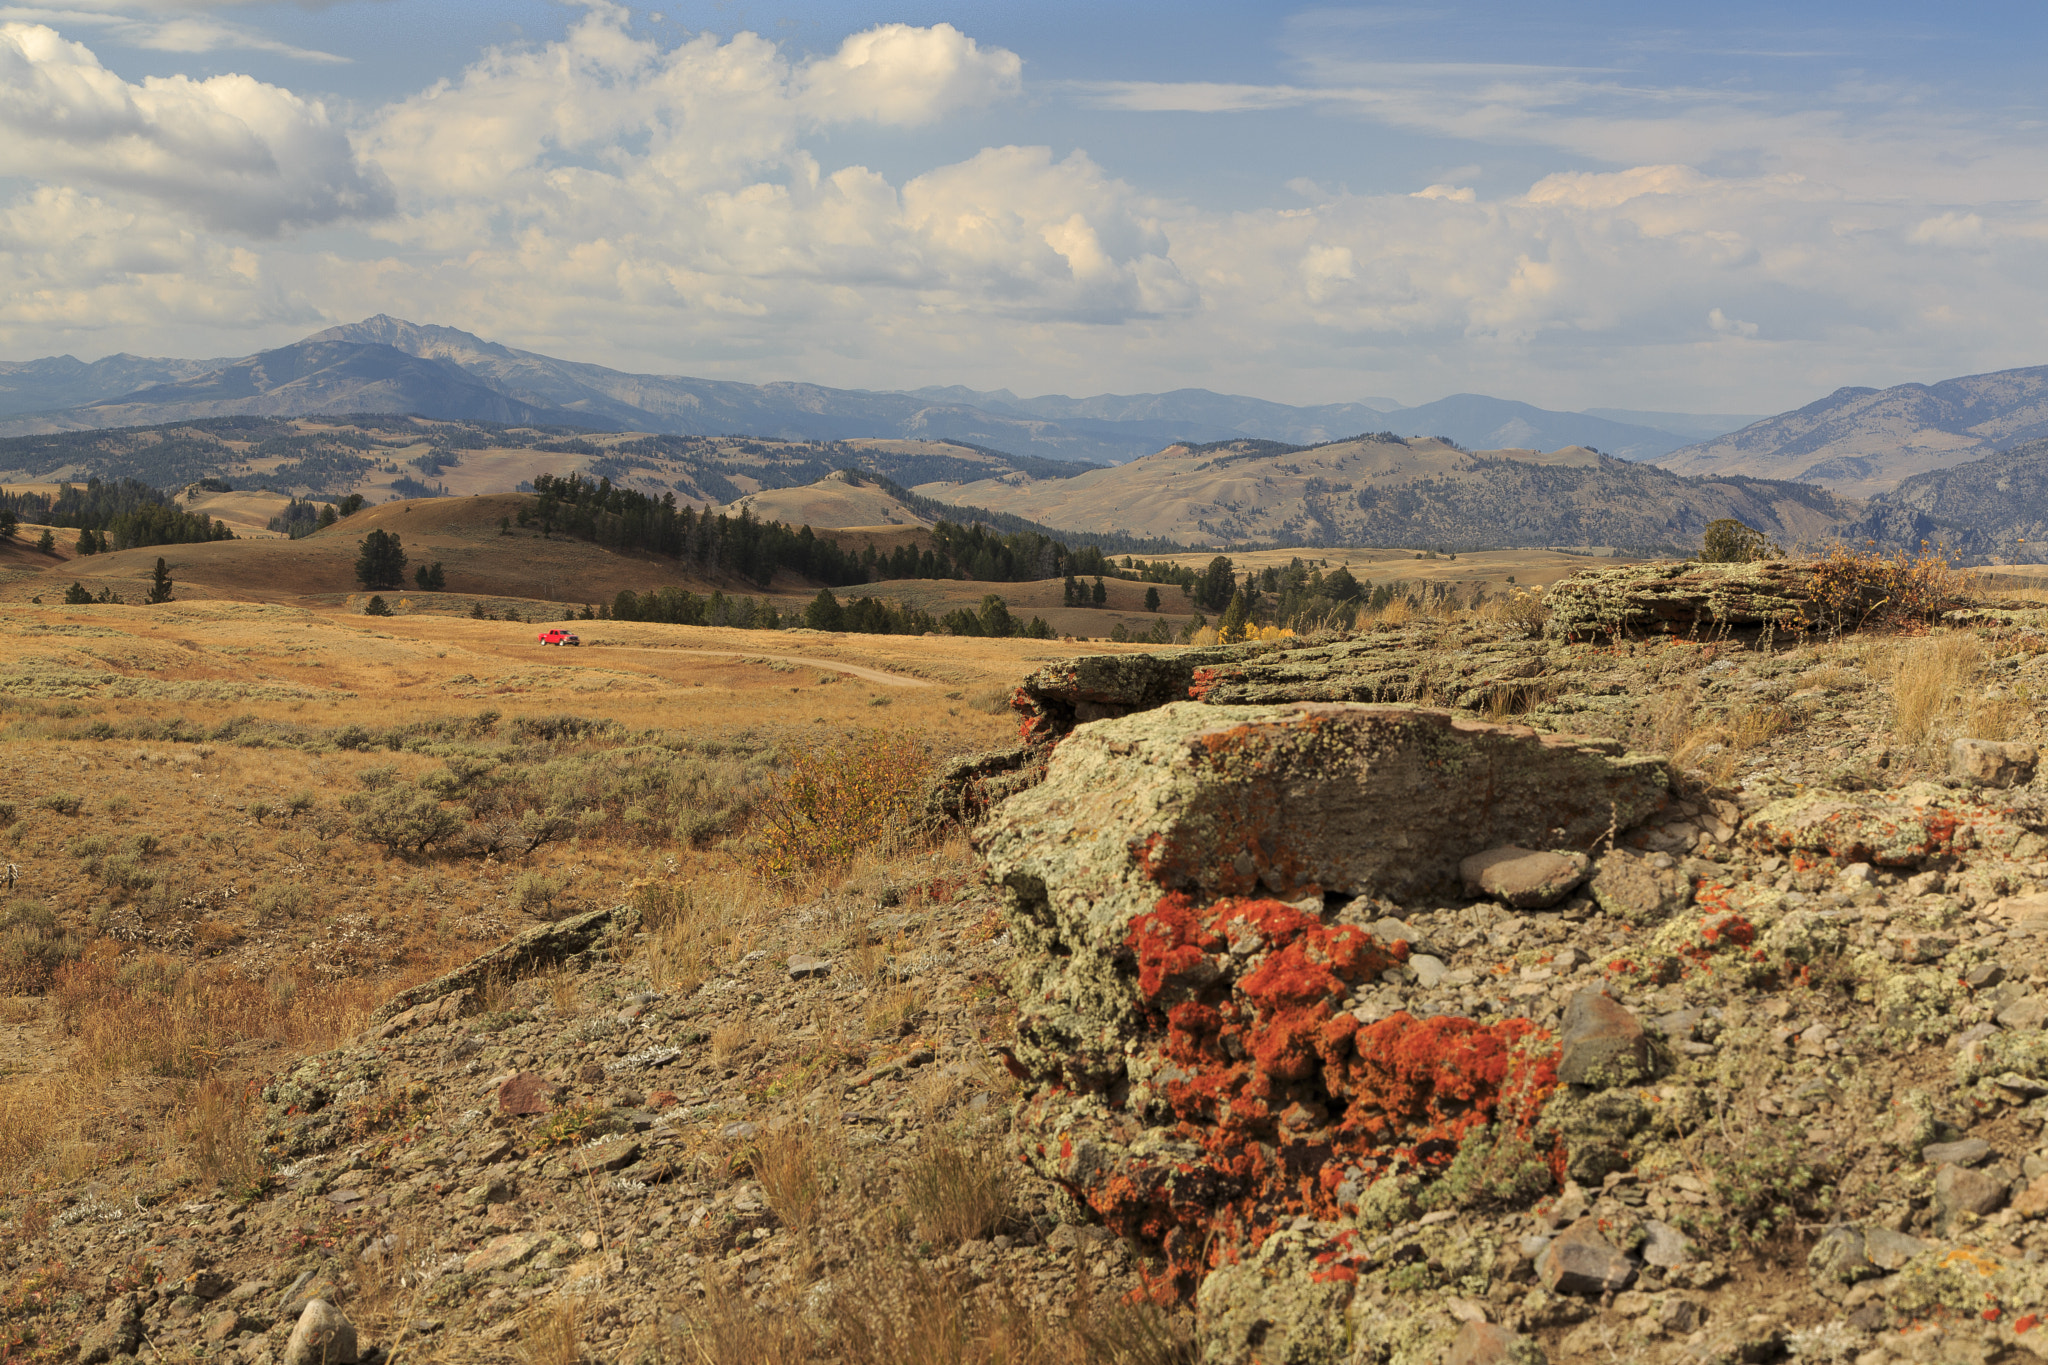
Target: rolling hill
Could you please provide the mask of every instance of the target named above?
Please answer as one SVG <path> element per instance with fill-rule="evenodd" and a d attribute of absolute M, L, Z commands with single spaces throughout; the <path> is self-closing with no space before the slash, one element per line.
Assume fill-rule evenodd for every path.
<path fill-rule="evenodd" d="M 1209 544 L 1424 546 L 1459 550 L 1516 546 L 1610 547 L 1644 553 L 1691 553 L 1708 521 L 1735 516 L 1788 544 L 1818 541 L 1864 509 L 1813 486 L 1739 478 L 1690 479 L 1650 465 L 1614 459 L 1584 448 L 1471 452 L 1434 439 L 1368 437 L 1305 448 L 1249 440 L 1202 446 L 1177 445 L 1123 465 L 1053 482 L 1016 474 L 968 483 L 932 483 L 913 491 L 942 501 L 978 506 L 1084 531 L 1113 528 L 1137 535 L 1173 536 Z"/>
<path fill-rule="evenodd" d="M 1905 384 L 1882 389 L 1847 387 L 1802 408 L 1752 424 L 1742 430 L 1672 452 L 1657 462 L 1677 473 L 1702 476 L 1734 474 L 1820 483 L 1846 496 L 1867 497 L 1889 490 L 1911 476 L 1979 459 L 2001 449 L 2048 436 L 2048 365 L 1961 377 L 1932 384 Z"/>

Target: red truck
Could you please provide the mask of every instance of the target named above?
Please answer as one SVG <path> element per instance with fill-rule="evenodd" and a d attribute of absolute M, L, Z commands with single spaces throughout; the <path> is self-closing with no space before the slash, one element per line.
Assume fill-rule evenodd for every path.
<path fill-rule="evenodd" d="M 551 628 L 538 634 L 538 642 L 544 645 L 571 646 L 580 646 L 580 639 L 575 633 L 558 628 Z"/>

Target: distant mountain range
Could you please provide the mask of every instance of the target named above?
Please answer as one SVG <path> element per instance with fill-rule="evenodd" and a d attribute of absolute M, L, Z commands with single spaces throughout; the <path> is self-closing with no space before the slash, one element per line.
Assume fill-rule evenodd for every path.
<path fill-rule="evenodd" d="M 1299 407 L 1194 388 L 1159 394 L 1019 398 L 1008 391 L 981 392 L 957 387 L 901 392 L 836 389 L 800 383 L 757 384 L 629 373 L 509 348 L 462 331 L 378 316 L 242 359 L 197 361 L 115 356 L 89 365 L 69 357 L 0 363 L 0 435 L 26 435 L 226 416 L 366 412 L 686 435 L 746 434 L 783 440 L 899 438 L 961 441 L 1031 456 L 1114 465 L 1181 441 L 1207 442 L 1244 437 L 1313 444 L 1380 430 L 1445 438 L 1468 448 L 1556 448 L 1582 444 L 1629 459 L 1647 460 L 1754 420 L 1745 416 L 1647 414 L 1666 424 L 1554 411 L 1468 393 L 1410 409 L 1388 400 Z"/>
<path fill-rule="evenodd" d="M 1810 405 L 1673 452 L 1657 461 L 1670 469 L 1690 475 L 1740 474 L 1820 483 L 1848 496 L 1868 497 L 1898 487 L 1913 475 L 1962 464 L 2048 435 L 2048 365 L 1961 377 L 1932 384 L 1904 384 L 1882 389 L 1847 386 Z"/>

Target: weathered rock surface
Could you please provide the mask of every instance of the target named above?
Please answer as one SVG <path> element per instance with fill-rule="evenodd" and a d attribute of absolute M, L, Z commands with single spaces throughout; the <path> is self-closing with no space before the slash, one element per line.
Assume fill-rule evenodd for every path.
<path fill-rule="evenodd" d="M 1657 924 L 1687 908 L 1693 900 L 1693 882 L 1669 854 L 1642 854 L 1619 847 L 1599 856 L 1588 890 L 1601 909 L 1615 918 L 1637 925 Z"/>
<path fill-rule="evenodd" d="M 1654 1074 L 1654 1061 L 1651 1043 L 1639 1021 L 1626 1008 L 1599 990 L 1585 990 L 1573 995 L 1565 1011 L 1557 1078 L 1568 1084 L 1606 1087 L 1633 1083 Z"/>
<path fill-rule="evenodd" d="M 1331 705 L 1242 709 L 1181 703 L 1081 729 L 1062 743 L 1042 784 L 1006 802 L 975 837 L 1011 899 L 1013 922 L 1024 945 L 1016 994 L 1024 1013 L 1018 1055 L 1039 1075 L 1067 1074 L 1083 1085 L 1109 1084 L 1121 1073 L 1138 994 L 1127 965 L 1134 922 L 1177 895 L 1198 906 L 1231 896 L 1310 902 L 1317 921 L 1325 894 L 1404 896 L 1457 891 L 1459 863 L 1473 852 L 1518 841 L 1586 846 L 1615 824 L 1626 830 L 1669 800 L 1666 775 L 1656 760 L 1614 757 L 1614 747 L 1458 718 L 1436 709 Z"/>
<path fill-rule="evenodd" d="M 1950 771 L 1955 776 L 1987 787 L 2006 788 L 2027 783 L 2033 779 L 2039 760 L 2039 748 L 2026 743 L 1965 738 L 1957 738 L 1950 743 Z"/>
<path fill-rule="evenodd" d="M 1550 615 L 1545 630 L 1551 638 L 1582 639 L 1651 633 L 1681 634 L 1706 638 L 1722 633 L 1770 628 L 1790 630 L 1842 620 L 1853 626 L 1885 596 L 1875 585 L 1856 585 L 1839 604 L 1821 602 L 1814 561 L 1779 560 L 1732 564 L 1668 561 L 1611 569 L 1583 571 L 1555 583 L 1543 598 Z"/>
<path fill-rule="evenodd" d="M 1591 865 L 1586 855 L 1505 846 L 1468 857 L 1459 864 L 1467 895 L 1485 895 L 1518 909 L 1546 909 L 1558 903 L 1584 880 Z"/>
<path fill-rule="evenodd" d="M 1503 1327 L 1483 1322 L 1468 1322 L 1459 1331 L 1444 1359 L 1444 1365 L 1546 1365 L 1547 1358 L 1538 1343 Z"/>

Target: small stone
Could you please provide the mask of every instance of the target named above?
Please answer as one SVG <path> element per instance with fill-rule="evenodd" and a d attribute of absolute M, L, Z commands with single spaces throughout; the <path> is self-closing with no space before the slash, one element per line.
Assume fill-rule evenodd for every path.
<path fill-rule="evenodd" d="M 1601 1235 L 1595 1218 L 1583 1218 L 1559 1234 L 1536 1260 L 1536 1272 L 1545 1289 L 1553 1293 L 1593 1297 L 1625 1288 L 1635 1274 L 1633 1263 Z"/>
<path fill-rule="evenodd" d="M 1641 1224 L 1646 1238 L 1641 1249 L 1642 1259 L 1649 1265 L 1667 1269 L 1685 1266 L 1692 1260 L 1690 1241 L 1675 1227 L 1661 1220 L 1647 1219 Z"/>
<path fill-rule="evenodd" d="M 2026 743 L 1963 738 L 1951 741 L 1950 768 L 1953 776 L 1990 787 L 2005 788 L 2032 781 L 2040 753 L 2034 745 Z"/>
<path fill-rule="evenodd" d="M 573 1149 L 559 1160 L 569 1174 L 579 1177 L 617 1170 L 632 1163 L 640 1155 L 641 1147 L 637 1141 L 625 1140 L 605 1140 L 586 1144 Z"/>
<path fill-rule="evenodd" d="M 1935 1178 L 1935 1200 L 1948 1217 L 1966 1213 L 1984 1216 L 1995 1211 L 2006 1202 L 2008 1183 L 1989 1173 L 1951 1164 L 1940 1167 Z"/>
<path fill-rule="evenodd" d="M 2048 1212 L 2048 1177 L 2035 1176 L 2017 1198 L 2013 1200 L 2011 1207 L 2022 1218 L 2037 1218 Z"/>
<path fill-rule="evenodd" d="M 256 1330 L 256 1324 L 233 1309 L 223 1309 L 208 1316 L 202 1326 L 202 1336 L 206 1341 L 217 1344 L 231 1339 L 244 1331 Z"/>
<path fill-rule="evenodd" d="M 500 1112 L 512 1116 L 529 1116 L 547 1113 L 552 1109 L 555 1096 L 559 1093 L 559 1087 L 534 1072 L 522 1071 L 509 1078 L 498 1087 L 497 1099 Z"/>
<path fill-rule="evenodd" d="M 339 1309 L 324 1300 L 314 1300 L 306 1305 L 286 1344 L 280 1365 L 353 1365 L 359 1358 L 356 1329 Z"/>
<path fill-rule="evenodd" d="M 1517 909 L 1544 909 L 1556 904 L 1585 879 L 1592 864 L 1584 854 L 1547 852 L 1505 845 L 1464 859 L 1459 866 L 1468 896 L 1487 895 Z"/>
<path fill-rule="evenodd" d="M 1887 939 L 1897 953 L 1897 960 L 1909 964 L 1923 964 L 1938 961 L 1954 949 L 1956 940 L 1949 935 L 1910 929 L 1897 929 L 1888 933 Z"/>
<path fill-rule="evenodd" d="M 1981 1138 L 1966 1138 L 1957 1141 L 1929 1144 L 1922 1149 L 1921 1157 L 1924 1162 L 1933 1165 L 1952 1164 L 1960 1166 L 1973 1166 L 1991 1154 L 1993 1150 L 1990 1144 Z"/>
<path fill-rule="evenodd" d="M 475 1274 L 508 1268 L 521 1263 L 536 1253 L 544 1245 L 545 1237 L 536 1233 L 506 1233 L 494 1238 L 483 1247 L 469 1254 L 463 1262 L 464 1273 Z"/>
<path fill-rule="evenodd" d="M 1406 965 L 1415 973 L 1417 984 L 1426 990 L 1435 988 L 1449 971 L 1448 965 L 1437 957 L 1427 954 L 1411 954 Z"/>
<path fill-rule="evenodd" d="M 1839 1288 L 1882 1273 L 1866 1258 L 1864 1233 L 1852 1225 L 1840 1225 L 1829 1229 L 1815 1245 L 1807 1258 L 1808 1268 L 1822 1292 L 1834 1297 L 1839 1295 Z"/>
<path fill-rule="evenodd" d="M 85 1334 L 78 1342 L 79 1360 L 83 1365 L 99 1365 L 118 1357 L 134 1356 L 141 1340 L 142 1328 L 140 1308 L 132 1294 L 122 1294 L 108 1304 L 102 1323 Z"/>
<path fill-rule="evenodd" d="M 1871 1263 L 1886 1271 L 1896 1271 L 1931 1244 L 1923 1239 L 1878 1226 L 1864 1228 L 1864 1254 Z"/>
<path fill-rule="evenodd" d="M 787 960 L 787 971 L 791 980 L 800 980 L 824 977 L 829 974 L 832 965 L 829 959 L 801 954 L 794 954 Z"/>
<path fill-rule="evenodd" d="M 1560 1061 L 1557 1070 L 1558 1079 L 1568 1084 L 1610 1087 L 1646 1079 L 1653 1071 L 1653 1055 L 1649 1039 L 1638 1020 L 1624 1007 L 1599 990 L 1584 990 L 1573 994 L 1564 1012 Z"/>
<path fill-rule="evenodd" d="M 1445 1365 L 1542 1365 L 1546 1358 L 1537 1342 L 1498 1325 L 1466 1321 L 1454 1338 L 1443 1360 Z"/>
<path fill-rule="evenodd" d="M 2009 1029 L 2028 1029 L 2039 1028 L 2048 1017 L 2048 996 L 2035 994 L 2023 997 L 1999 1012 L 1996 1017 L 2000 1024 Z"/>

